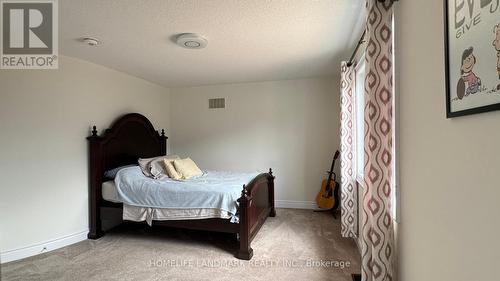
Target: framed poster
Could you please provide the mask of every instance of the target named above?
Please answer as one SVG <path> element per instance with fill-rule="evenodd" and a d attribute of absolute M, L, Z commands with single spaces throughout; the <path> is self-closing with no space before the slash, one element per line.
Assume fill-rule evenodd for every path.
<path fill-rule="evenodd" d="M 500 110 L 500 0 L 444 0 L 445 22 L 446 105 L 447 118 L 460 116 L 496 110 Z"/>

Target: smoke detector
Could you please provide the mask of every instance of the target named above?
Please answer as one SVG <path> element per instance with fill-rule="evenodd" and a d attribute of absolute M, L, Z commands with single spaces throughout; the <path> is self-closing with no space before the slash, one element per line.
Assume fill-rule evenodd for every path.
<path fill-rule="evenodd" d="M 84 37 L 80 39 L 82 40 L 81 41 L 86 44 L 94 47 L 102 44 L 102 43 L 99 39 L 92 37 Z"/>
<path fill-rule="evenodd" d="M 178 36 L 177 35 L 176 43 L 180 46 L 184 48 L 191 49 L 202 49 L 206 47 L 208 43 L 208 41 L 200 35 L 192 33 L 185 33 Z"/>

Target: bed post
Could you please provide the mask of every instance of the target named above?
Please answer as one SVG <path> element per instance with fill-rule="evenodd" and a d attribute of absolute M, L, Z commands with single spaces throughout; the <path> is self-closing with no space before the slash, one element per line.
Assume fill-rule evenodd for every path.
<path fill-rule="evenodd" d="M 269 206 L 271 207 L 269 216 L 271 217 L 275 217 L 276 215 L 275 207 L 274 192 L 274 180 L 275 178 L 272 171 L 272 168 L 269 169 L 268 186 L 268 190 Z"/>
<path fill-rule="evenodd" d="M 247 190 L 246 185 L 243 185 L 242 195 L 237 201 L 239 202 L 240 218 L 239 225 L 240 223 L 239 238 L 239 249 L 236 255 L 237 258 L 245 260 L 250 260 L 253 255 L 253 250 L 250 246 L 250 219 L 249 208 L 251 205 L 252 199 Z"/>
<path fill-rule="evenodd" d="M 102 178 L 102 164 L 101 145 L 100 138 L 97 134 L 96 126 L 93 126 L 92 135 L 87 138 L 89 142 L 89 232 L 87 236 L 90 239 L 97 239 L 103 236 L 100 207 L 101 199 L 100 186 Z"/>
<path fill-rule="evenodd" d="M 165 132 L 163 128 L 161 131 L 160 139 L 161 145 L 161 149 L 160 154 L 163 155 L 167 155 L 167 141 L 168 137 L 165 134 Z"/>

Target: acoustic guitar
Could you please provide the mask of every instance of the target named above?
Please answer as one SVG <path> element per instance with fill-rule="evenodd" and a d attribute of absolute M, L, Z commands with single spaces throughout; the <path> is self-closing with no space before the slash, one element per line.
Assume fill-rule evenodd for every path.
<path fill-rule="evenodd" d="M 328 178 L 323 180 L 320 190 L 316 197 L 316 201 L 319 208 L 324 209 L 332 209 L 336 206 L 338 206 L 338 191 L 338 185 L 336 182 L 336 174 L 333 172 L 336 160 L 339 156 L 339 152 L 338 149 L 335 153 L 332 163 L 330 171 L 328 171 Z"/>

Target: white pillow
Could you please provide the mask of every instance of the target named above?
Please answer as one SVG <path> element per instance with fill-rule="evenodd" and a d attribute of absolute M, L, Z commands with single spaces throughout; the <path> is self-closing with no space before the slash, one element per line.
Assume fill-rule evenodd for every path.
<path fill-rule="evenodd" d="M 176 155 L 169 155 L 165 156 L 161 156 L 150 158 L 140 158 L 138 159 L 138 163 L 142 171 L 145 176 L 153 178 L 158 179 L 162 178 L 162 175 L 166 175 L 166 172 L 164 168 L 163 161 L 165 159 L 180 159 L 180 157 Z"/>
<path fill-rule="evenodd" d="M 173 161 L 174 166 L 177 172 L 181 175 L 183 179 L 187 179 L 196 176 L 201 176 L 203 173 L 194 162 L 194 161 L 189 158 L 184 158 L 186 159 L 177 159 Z"/>

